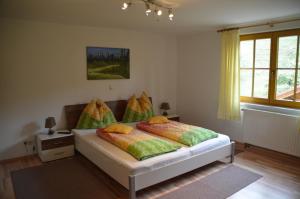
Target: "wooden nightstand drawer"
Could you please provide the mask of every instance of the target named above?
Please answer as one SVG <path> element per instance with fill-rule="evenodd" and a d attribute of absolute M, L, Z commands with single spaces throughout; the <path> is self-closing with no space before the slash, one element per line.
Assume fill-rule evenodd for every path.
<path fill-rule="evenodd" d="M 37 147 L 39 156 L 43 162 L 48 161 L 50 161 L 71 156 L 74 155 L 74 135 L 72 134 L 63 134 L 55 133 L 51 135 L 41 133 L 37 135 Z"/>
<path fill-rule="evenodd" d="M 74 145 L 70 145 L 62 147 L 46 150 L 44 150 L 39 152 L 39 156 L 43 162 L 55 160 L 67 157 L 73 156 L 74 154 Z"/>
<path fill-rule="evenodd" d="M 42 140 L 41 144 L 42 148 L 42 150 L 47 150 L 66 146 L 75 144 L 74 143 L 74 136 L 66 136 L 68 137 L 63 137 L 50 139 L 46 140 Z"/>

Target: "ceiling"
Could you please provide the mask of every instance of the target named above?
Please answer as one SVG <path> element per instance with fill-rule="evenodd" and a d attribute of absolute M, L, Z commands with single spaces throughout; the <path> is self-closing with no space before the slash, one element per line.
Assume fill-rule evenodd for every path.
<path fill-rule="evenodd" d="M 144 15 L 145 7 L 143 3 L 137 3 L 129 9 L 125 11 L 120 10 L 123 0 L 26 0 L 22 1 L 18 0 L 0 0 L 0 17 L 12 18 L 16 18 L 76 25 L 94 26 L 107 27 L 148 31 L 181 34 L 216 29 L 226 27 L 237 24 L 241 24 L 282 18 L 300 16 L 300 0 L 156 0 L 171 7 L 176 7 L 174 21 L 169 21 L 166 12 L 160 17 Z"/>

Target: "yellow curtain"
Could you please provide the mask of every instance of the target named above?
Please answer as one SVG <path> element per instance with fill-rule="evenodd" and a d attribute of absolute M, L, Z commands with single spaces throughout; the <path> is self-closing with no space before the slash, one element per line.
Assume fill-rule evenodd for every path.
<path fill-rule="evenodd" d="M 300 134 L 300 116 L 296 119 L 298 119 L 298 131 Z"/>
<path fill-rule="evenodd" d="M 232 30 L 230 31 L 226 31 L 221 33 L 221 56 L 220 85 L 219 98 L 218 117 L 219 119 L 230 120 L 240 120 L 240 80 L 239 57 L 239 45 L 240 47 L 239 38 L 239 30 Z"/>

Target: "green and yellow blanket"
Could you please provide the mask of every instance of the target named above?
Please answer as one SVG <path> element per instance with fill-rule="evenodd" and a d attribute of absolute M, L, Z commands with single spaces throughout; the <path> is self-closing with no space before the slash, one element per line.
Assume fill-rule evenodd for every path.
<path fill-rule="evenodd" d="M 169 152 L 175 151 L 180 148 L 179 144 L 175 144 L 165 140 L 149 135 L 135 128 L 130 134 L 107 133 L 103 128 L 97 130 L 97 135 L 107 141 L 113 144 L 131 155 L 138 160 L 143 160 Z"/>
<path fill-rule="evenodd" d="M 171 122 L 160 124 L 150 124 L 147 122 L 140 122 L 137 126 L 138 129 L 151 133 L 164 137 L 165 137 L 188 146 L 193 146 L 207 140 L 218 137 L 218 134 L 211 130 L 195 126 L 185 124 L 173 121 L 169 121 Z"/>

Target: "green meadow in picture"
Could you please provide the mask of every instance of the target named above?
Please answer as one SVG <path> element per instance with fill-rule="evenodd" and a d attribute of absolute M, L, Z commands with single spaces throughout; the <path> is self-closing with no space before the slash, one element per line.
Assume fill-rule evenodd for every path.
<path fill-rule="evenodd" d="M 114 79 L 130 79 L 130 66 L 129 68 L 130 60 L 130 50 L 123 48 L 112 48 L 92 47 L 87 47 L 87 80 Z"/>

